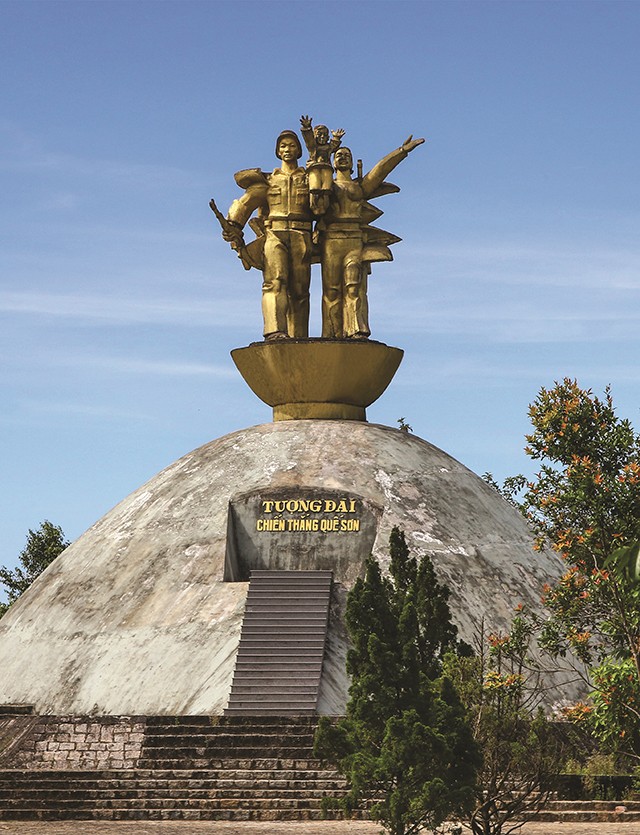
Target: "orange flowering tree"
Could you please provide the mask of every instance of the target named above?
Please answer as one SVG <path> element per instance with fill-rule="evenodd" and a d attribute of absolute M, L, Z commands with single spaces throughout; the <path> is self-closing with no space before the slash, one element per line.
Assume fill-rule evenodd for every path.
<path fill-rule="evenodd" d="M 536 548 L 551 545 L 568 566 L 559 583 L 544 588 L 544 598 L 551 617 L 542 627 L 541 644 L 554 656 L 572 655 L 585 665 L 594 690 L 590 704 L 575 706 L 569 717 L 588 722 L 598 738 L 613 745 L 619 752 L 640 759 L 640 587 L 636 559 L 640 525 L 640 438 L 628 420 L 617 417 L 609 387 L 601 398 L 579 387 L 575 380 L 566 379 L 550 389 L 542 389 L 528 411 L 534 428 L 527 438 L 526 454 L 542 463 L 536 477 L 526 485 L 522 507 L 536 533 Z"/>
<path fill-rule="evenodd" d="M 564 755 L 561 742 L 553 731 L 552 725 L 545 717 L 542 705 L 545 689 L 541 666 L 533 651 L 535 644 L 534 624 L 532 618 L 519 605 L 507 634 L 485 633 L 483 626 L 475 637 L 473 656 L 460 656 L 450 652 L 445 659 L 444 672 L 453 682 L 467 710 L 475 738 L 483 753 L 483 764 L 479 774 L 481 792 L 468 822 L 472 835 L 510 835 L 522 827 L 527 817 L 537 812 L 545 803 L 550 790 L 550 781 Z"/>

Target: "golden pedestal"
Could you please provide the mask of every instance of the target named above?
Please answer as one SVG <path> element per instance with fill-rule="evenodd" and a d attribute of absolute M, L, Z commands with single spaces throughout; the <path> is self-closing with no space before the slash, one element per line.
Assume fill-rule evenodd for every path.
<path fill-rule="evenodd" d="M 378 399 L 390 383 L 402 359 L 403 351 L 376 341 L 330 340 L 313 338 L 301 340 L 288 340 L 254 343 L 246 347 L 233 350 L 231 355 L 242 377 L 256 395 L 264 402 L 273 407 L 273 421 L 301 419 L 366 420 L 365 408 Z"/>

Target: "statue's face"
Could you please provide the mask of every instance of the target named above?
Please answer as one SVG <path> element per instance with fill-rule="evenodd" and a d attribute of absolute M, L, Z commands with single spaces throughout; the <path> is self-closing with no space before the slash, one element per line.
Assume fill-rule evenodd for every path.
<path fill-rule="evenodd" d="M 298 143 L 291 137 L 285 137 L 278 143 L 278 157 L 285 162 L 290 161 L 294 161 L 298 159 Z"/>
<path fill-rule="evenodd" d="M 339 148 L 334 155 L 334 165 L 336 170 L 344 170 L 351 171 L 353 167 L 352 155 L 349 149 L 345 147 L 346 148 Z"/>
<path fill-rule="evenodd" d="M 329 140 L 329 132 L 327 127 L 323 125 L 317 127 L 316 132 L 316 141 L 321 144 L 327 144 Z"/>

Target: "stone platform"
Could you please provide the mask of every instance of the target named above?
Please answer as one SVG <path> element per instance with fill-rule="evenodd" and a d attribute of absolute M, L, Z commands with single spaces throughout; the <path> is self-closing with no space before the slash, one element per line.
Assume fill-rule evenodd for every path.
<path fill-rule="evenodd" d="M 487 629 L 505 629 L 520 601 L 539 609 L 542 585 L 560 575 L 563 565 L 554 553 L 533 551 L 531 535 L 523 518 L 489 486 L 452 457 L 411 433 L 355 421 L 286 421 L 249 428 L 210 442 L 166 468 L 110 511 L 57 558 L 0 621 L 0 703 L 33 703 L 35 713 L 89 715 L 222 714 L 229 697 L 251 570 L 332 570 L 334 579 L 326 650 L 317 708 L 320 714 L 343 714 L 349 686 L 344 664 L 348 644 L 342 617 L 346 596 L 371 552 L 384 567 L 388 561 L 388 540 L 393 525 L 404 529 L 412 553 L 431 556 L 439 579 L 450 586 L 452 615 L 464 639 L 471 642 L 483 618 Z M 553 700 L 572 699 L 577 693 L 559 682 Z"/>

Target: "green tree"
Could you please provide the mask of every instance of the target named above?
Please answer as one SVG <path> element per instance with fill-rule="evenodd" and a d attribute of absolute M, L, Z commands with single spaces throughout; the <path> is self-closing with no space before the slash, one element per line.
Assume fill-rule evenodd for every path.
<path fill-rule="evenodd" d="M 316 737 L 316 755 L 334 762 L 349 779 L 351 792 L 341 803 L 348 811 L 369 800 L 371 817 L 383 824 L 392 835 L 411 835 L 426 827 L 434 831 L 447 817 L 465 815 L 473 806 L 475 795 L 475 776 L 481 757 L 465 715 L 464 708 L 450 680 L 440 674 L 442 654 L 456 646 L 457 631 L 450 618 L 448 588 L 437 581 L 431 560 L 410 558 L 404 534 L 395 527 L 391 535 L 389 576 L 383 576 L 376 560 L 368 559 L 364 578 L 357 581 L 347 600 L 346 621 L 352 643 L 347 659 L 347 669 L 352 678 L 345 718 L 335 723 L 323 716 Z"/>
<path fill-rule="evenodd" d="M 640 438 L 628 420 L 617 417 L 609 387 L 601 398 L 579 387 L 575 380 L 566 379 L 550 389 L 543 388 L 529 410 L 533 431 L 527 437 L 527 455 L 542 463 L 536 477 L 529 482 L 521 504 L 536 533 L 536 547 L 552 546 L 568 566 L 559 582 L 544 589 L 544 600 L 551 618 L 542 627 L 541 643 L 554 656 L 574 657 L 584 665 L 585 677 L 595 689 L 590 704 L 579 704 L 567 715 L 588 724 L 599 739 L 609 744 L 623 756 L 640 759 L 640 586 L 631 575 L 628 547 L 638 540 L 640 524 Z"/>
<path fill-rule="evenodd" d="M 7 609 L 34 581 L 55 558 L 70 544 L 65 538 L 61 527 L 54 525 L 46 519 L 36 531 L 29 529 L 26 544 L 19 556 L 20 565 L 14 569 L 10 569 L 5 566 L 0 568 L 0 582 L 5 588 L 8 599 L 8 604 L 0 604 L 0 616 L 5 613 Z"/>
<path fill-rule="evenodd" d="M 515 616 L 508 634 L 486 634 L 483 626 L 476 637 L 474 656 L 462 657 L 449 652 L 445 658 L 444 671 L 452 680 L 467 710 L 475 738 L 483 751 L 483 764 L 479 774 L 480 795 L 468 823 L 474 835 L 507 835 L 523 825 L 527 814 L 535 812 L 544 805 L 548 795 L 549 778 L 557 772 L 561 753 L 561 744 L 550 723 L 545 716 L 541 704 L 545 688 L 540 665 L 531 652 L 534 628 L 532 620 L 519 611 Z"/>

